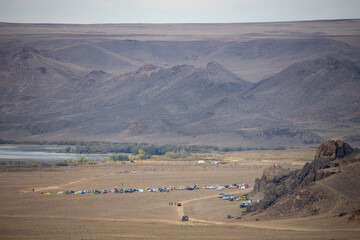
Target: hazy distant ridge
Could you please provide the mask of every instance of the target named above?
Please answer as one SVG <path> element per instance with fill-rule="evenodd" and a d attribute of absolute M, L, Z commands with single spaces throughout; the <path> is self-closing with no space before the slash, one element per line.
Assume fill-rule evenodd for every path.
<path fill-rule="evenodd" d="M 10 42 L 3 40 L 0 44 L 0 85 L 1 97 L 0 105 L 1 117 L 0 126 L 2 138 L 37 138 L 58 139 L 77 138 L 160 142 L 247 145 L 279 145 L 311 143 L 319 143 L 323 137 L 357 135 L 359 129 L 360 89 L 360 50 L 343 42 L 323 38 L 289 39 L 262 39 L 246 41 L 156 41 L 118 40 L 97 38 L 51 39 L 43 38 L 35 41 L 25 42 Z"/>

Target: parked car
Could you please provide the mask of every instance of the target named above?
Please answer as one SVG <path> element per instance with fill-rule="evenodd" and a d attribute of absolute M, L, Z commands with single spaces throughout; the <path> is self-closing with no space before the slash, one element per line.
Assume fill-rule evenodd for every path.
<path fill-rule="evenodd" d="M 248 202 L 244 201 L 242 203 L 241 201 L 240 208 L 245 208 L 250 204 Z"/>
<path fill-rule="evenodd" d="M 224 194 L 222 193 L 218 195 L 219 198 L 223 198 L 224 196 Z"/>
<path fill-rule="evenodd" d="M 125 189 L 125 193 L 131 193 L 135 192 L 135 189 L 130 188 L 126 190 Z"/>
<path fill-rule="evenodd" d="M 183 205 L 181 203 L 177 203 L 178 208 L 179 207 Z"/>
<path fill-rule="evenodd" d="M 240 205 L 240 208 L 245 208 L 249 206 L 252 202 L 252 200 L 244 200 L 246 201 L 242 201 Z"/>

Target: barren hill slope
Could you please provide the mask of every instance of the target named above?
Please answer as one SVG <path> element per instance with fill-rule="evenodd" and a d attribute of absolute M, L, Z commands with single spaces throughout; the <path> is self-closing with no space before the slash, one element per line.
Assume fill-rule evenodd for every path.
<path fill-rule="evenodd" d="M 318 215 L 331 221 L 332 217 L 335 221 L 347 221 L 353 212 L 357 210 L 360 205 L 359 194 L 360 186 L 359 182 L 360 164 L 360 151 L 341 141 L 329 141 L 320 145 L 317 149 L 314 160 L 310 163 L 306 163 L 302 170 L 291 171 L 276 167 L 265 170 L 261 179 L 257 179 L 253 191 L 250 195 L 263 196 L 264 200 L 249 206 L 246 211 L 248 216 L 259 217 L 264 219 L 304 217 Z"/>
<path fill-rule="evenodd" d="M 153 65 L 146 65 L 133 72 L 110 79 L 108 75 L 101 71 L 95 71 L 79 74 L 78 79 L 73 79 L 69 75 L 58 81 L 59 86 L 49 94 L 37 95 L 30 101 L 23 101 L 24 95 L 23 91 L 15 91 L 13 99 L 4 95 L 3 106 L 12 99 L 20 104 L 27 104 L 26 116 L 20 108 L 12 107 L 10 113 L 4 115 L 2 123 L 6 125 L 7 131 L 19 129 L 29 130 L 29 134 L 55 134 L 59 130 L 59 132 L 70 131 L 84 137 L 85 132 L 91 136 L 113 134 L 126 137 L 135 135 L 160 134 L 166 132 L 173 132 L 182 131 L 183 126 L 196 120 L 206 118 L 208 114 L 203 110 L 222 99 L 226 94 L 245 92 L 250 88 L 251 84 L 241 79 L 216 63 L 209 63 L 205 69 L 197 68 L 193 66 L 181 65 L 166 69 Z M 21 122 L 11 127 L 7 126 L 16 116 L 22 118 Z M 40 87 L 56 87 L 49 83 L 43 83 Z M 53 123 L 58 123 L 58 127 L 54 127 Z M 137 130 L 131 130 L 135 125 Z M 41 88 L 41 92 L 46 90 Z"/>
<path fill-rule="evenodd" d="M 1 131 L 5 137 L 36 135 L 45 133 L 51 131 L 61 130 L 68 127 L 74 119 L 67 115 L 72 108 L 71 113 L 76 112 L 80 113 L 86 110 L 84 109 L 80 110 L 77 106 L 78 99 L 84 93 L 93 88 L 111 76 L 101 71 L 92 71 L 88 73 L 69 64 L 59 61 L 52 56 L 42 53 L 31 47 L 23 46 L 23 47 L 11 49 L 2 53 L 0 77 L 1 92 L 0 103 L 0 109 L 2 117 L 1 122 Z"/>
<path fill-rule="evenodd" d="M 33 41 L 28 45 L 50 54 L 62 61 L 71 63 L 89 69 L 100 69 L 117 75 L 135 70 L 143 65 L 152 64 L 165 67 L 187 64 L 201 67 L 212 61 L 218 62 L 237 75 L 250 82 L 256 82 L 272 76 L 292 64 L 303 61 L 324 56 L 332 56 L 344 60 L 359 61 L 360 57 L 359 49 L 339 41 L 319 38 L 299 39 L 262 39 L 246 41 L 183 41 L 152 41 L 95 39 L 79 38 L 77 42 L 73 40 L 67 40 L 60 43 L 53 39 L 37 41 Z"/>
<path fill-rule="evenodd" d="M 272 77 L 255 84 L 253 88 L 245 97 L 245 99 L 256 99 L 253 106 L 260 111 L 270 111 L 279 115 L 301 119 L 308 119 L 310 115 L 312 119 L 316 119 L 326 121 L 344 119 L 355 117 L 358 109 L 360 109 L 360 67 L 349 61 L 337 59 L 333 57 L 326 56 L 319 58 L 294 64 Z"/>
<path fill-rule="evenodd" d="M 211 61 L 204 69 L 189 65 L 179 65 L 169 68 L 148 64 L 136 70 L 113 78 L 108 74 L 100 70 L 86 72 L 82 69 L 75 68 L 51 56 L 26 46 L 14 53 L 8 53 L 4 59 L 2 107 L 3 115 L 2 123 L 4 136 L 24 136 L 64 138 L 77 136 L 82 137 L 103 137 L 120 140 L 132 139 L 137 142 L 141 139 L 149 139 L 163 143 L 170 136 L 178 142 L 192 141 L 213 144 L 220 134 L 224 137 L 221 144 L 240 142 L 244 144 L 251 144 L 255 142 L 260 145 L 284 145 L 286 140 L 288 144 L 318 143 L 322 139 L 314 130 L 300 129 L 293 121 L 307 120 L 320 122 L 325 118 L 327 123 L 336 124 L 344 120 L 350 122 L 357 118 L 359 68 L 349 61 L 341 61 L 331 57 L 325 57 L 292 65 L 272 78 L 253 84 L 243 80 L 219 64 Z"/>
<path fill-rule="evenodd" d="M 76 82 L 79 75 L 79 70 L 73 68 L 69 65 L 63 62 L 59 62 L 53 57 L 49 55 L 41 53 L 32 47 L 24 46 L 2 53 L 0 68 L 2 76 L 0 80 L 2 85 L 1 90 L 2 96 L 7 95 L 13 95 L 20 94 L 30 96 L 38 96 L 41 94 L 47 94 L 47 92 L 52 91 L 57 88 L 66 86 L 71 81 Z"/>
<path fill-rule="evenodd" d="M 359 73 L 360 51 L 356 46 L 358 20 L 253 24 L 238 24 L 120 25 L 82 25 L 14 24 L 0 23 L 0 130 L 0 138 L 99 139 L 162 143 L 181 143 L 222 145 L 267 146 L 316 144 L 325 139 L 337 138 L 358 139 L 360 134 L 359 121 Z"/>
<path fill-rule="evenodd" d="M 134 72 L 122 75 L 111 80 L 108 84 L 94 90 L 89 94 L 94 97 L 82 99 L 84 103 L 93 104 L 95 111 L 100 112 L 108 118 L 100 121 L 113 133 L 117 133 L 120 136 L 159 134 L 166 132 L 174 132 L 183 131 L 183 126 L 196 120 L 206 118 L 208 114 L 202 110 L 220 100 L 225 95 L 234 92 L 244 92 L 250 88 L 251 84 L 242 80 L 219 65 L 215 63 L 209 63 L 205 69 L 198 68 L 186 65 L 175 66 L 171 68 L 163 68 L 153 65 L 145 65 Z M 141 131 L 134 131 L 128 130 L 135 126 L 139 127 Z"/>

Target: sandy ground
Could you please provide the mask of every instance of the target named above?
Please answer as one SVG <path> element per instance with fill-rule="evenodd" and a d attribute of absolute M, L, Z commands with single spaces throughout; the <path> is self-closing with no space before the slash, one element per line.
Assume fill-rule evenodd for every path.
<path fill-rule="evenodd" d="M 217 166 L 201 165 L 184 163 L 174 164 L 125 164 L 86 166 L 59 168 L 49 171 L 21 172 L 0 172 L 0 239 L 360 239 L 360 225 L 335 218 L 330 220 L 327 216 L 318 216 L 301 219 L 290 219 L 267 221 L 244 221 L 244 218 L 240 219 L 242 211 L 238 201 L 230 202 L 218 198 L 216 190 L 173 191 L 168 193 L 152 192 L 125 194 L 112 193 L 97 195 L 92 194 L 76 195 L 57 195 L 58 190 L 109 189 L 116 187 L 123 188 L 133 187 L 138 188 L 169 186 L 183 186 L 215 184 L 226 184 L 238 181 L 245 181 L 252 187 L 256 178 L 261 176 L 263 170 L 269 164 L 246 164 L 241 162 Z M 229 189 L 222 192 L 241 196 L 250 190 Z M 171 206 L 168 202 L 181 202 L 183 207 Z M 185 214 L 189 216 L 190 222 L 182 222 L 181 217 Z M 51 192 L 50 196 L 41 196 L 42 191 Z M 288 165 L 295 165 L 290 160 Z M 228 214 L 233 217 L 228 220 Z"/>

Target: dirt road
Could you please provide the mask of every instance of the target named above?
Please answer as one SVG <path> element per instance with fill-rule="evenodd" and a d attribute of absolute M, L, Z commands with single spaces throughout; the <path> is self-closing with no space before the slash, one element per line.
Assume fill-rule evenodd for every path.
<path fill-rule="evenodd" d="M 124 194 L 109 193 L 96 195 L 90 194 L 55 195 L 59 190 L 106 189 L 118 186 L 127 187 L 183 186 L 204 185 L 216 183 L 230 183 L 242 180 L 252 185 L 256 176 L 260 175 L 263 169 L 258 167 L 235 168 L 227 166 L 205 168 L 201 166 L 156 166 L 152 167 L 120 165 L 116 167 L 94 167 L 91 172 L 86 167 L 68 168 L 62 171 L 18 172 L 6 172 L 0 173 L 0 239 L 165 239 L 256 239 L 356 239 L 359 234 L 359 226 L 352 224 L 331 222 L 334 218 L 325 218 L 289 219 L 273 221 L 241 222 L 235 219 L 226 219 L 227 214 L 240 211 L 239 202 L 230 202 L 217 198 L 219 191 L 209 190 L 158 192 L 151 192 Z M 229 190 L 225 191 L 234 194 L 245 194 L 247 190 Z M 170 206 L 168 202 L 182 202 L 182 207 Z M 182 215 L 188 215 L 191 221 L 185 222 L 181 221 Z M 325 227 L 320 228 L 309 226 L 309 221 Z M 40 195 L 41 191 L 48 191 L 52 194 L 48 196 Z M 156 170 L 148 171 L 149 167 Z"/>

